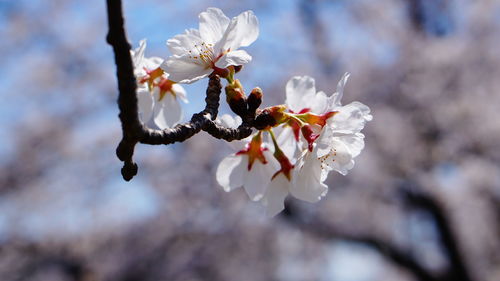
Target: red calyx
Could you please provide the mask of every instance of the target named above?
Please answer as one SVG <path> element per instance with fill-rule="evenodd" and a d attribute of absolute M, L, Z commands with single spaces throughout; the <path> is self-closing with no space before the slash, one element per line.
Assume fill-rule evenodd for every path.
<path fill-rule="evenodd" d="M 269 149 L 266 149 L 268 148 L 262 147 L 262 139 L 260 135 L 261 134 L 257 134 L 247 146 L 246 148 L 236 153 L 236 155 L 241 155 L 245 154 L 248 155 L 249 159 L 248 164 L 248 170 L 250 171 L 256 159 L 257 159 L 263 164 L 267 164 L 267 161 L 263 153 L 265 151 Z"/>
<path fill-rule="evenodd" d="M 311 153 L 313 149 L 313 145 L 314 141 L 321 135 L 314 133 L 311 125 L 304 125 L 301 129 L 301 131 L 304 137 L 308 143 L 308 148 Z"/>
<path fill-rule="evenodd" d="M 280 150 L 278 150 L 274 153 L 274 157 L 279 161 L 281 167 L 272 177 L 273 180 L 279 173 L 283 173 L 288 180 L 291 181 L 291 172 L 294 167 L 291 163 L 287 156 Z"/>
<path fill-rule="evenodd" d="M 174 82 L 168 79 L 162 78 L 158 84 L 156 85 L 159 87 L 160 91 L 159 96 L 160 94 L 159 100 L 162 100 L 166 93 L 169 92 L 170 92 L 175 95 L 175 93 L 172 89 Z"/>
<path fill-rule="evenodd" d="M 147 82 L 149 86 L 153 85 L 154 80 L 162 76 L 164 72 L 163 71 L 160 67 L 156 68 L 157 69 L 150 70 L 144 67 L 144 71 L 145 70 L 147 75 L 141 78 L 139 82 L 141 83 L 145 83 Z"/>

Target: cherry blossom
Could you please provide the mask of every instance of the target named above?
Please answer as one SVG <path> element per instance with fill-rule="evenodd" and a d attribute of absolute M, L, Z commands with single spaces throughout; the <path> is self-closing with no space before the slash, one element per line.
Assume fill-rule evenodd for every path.
<path fill-rule="evenodd" d="M 329 97 L 329 110 L 334 110 L 338 112 L 331 118 L 327 120 L 328 123 L 321 137 L 318 141 L 318 155 L 322 160 L 324 168 L 328 170 L 334 170 L 345 176 L 354 165 L 354 158 L 359 155 L 364 147 L 364 136 L 361 132 L 367 122 L 372 120 L 369 107 L 357 101 L 342 106 L 340 101 L 343 95 L 343 90 L 350 74 L 345 74 L 338 84 L 336 93 Z"/>
<path fill-rule="evenodd" d="M 256 201 L 260 200 L 264 195 L 270 182 L 271 177 L 276 170 L 277 164 L 273 157 L 268 145 L 262 140 L 262 135 L 260 132 L 239 142 L 235 146 L 239 151 L 224 158 L 218 166 L 216 173 L 216 179 L 226 192 L 228 192 L 243 186 L 251 200 Z M 219 121 L 223 124 L 227 122 L 233 126 L 237 124 L 232 118 L 227 115 Z"/>
<path fill-rule="evenodd" d="M 177 35 L 167 41 L 167 45 L 172 55 L 160 67 L 170 74 L 170 79 L 180 83 L 191 83 L 206 77 L 213 72 L 225 77 L 227 74 L 227 67 L 232 65 L 234 66 L 246 64 L 251 61 L 252 57 L 244 50 L 237 50 L 241 47 L 247 47 L 256 40 L 259 34 L 259 27 L 257 18 L 252 11 L 246 11 L 234 18 L 230 19 L 218 8 L 209 8 L 204 12 L 200 13 L 199 18 L 199 29 L 192 29 L 186 30 L 184 34 Z"/>
<path fill-rule="evenodd" d="M 313 79 L 309 77 L 293 77 L 287 84 L 287 96 L 286 105 L 290 112 L 298 112 L 299 116 L 305 112 L 311 112 L 315 114 L 310 116 L 325 116 L 324 120 L 316 118 L 301 118 L 306 121 L 315 120 L 319 126 L 315 127 L 315 133 L 311 126 L 291 122 L 292 126 L 285 126 L 279 139 L 279 144 L 283 149 L 287 149 L 289 158 L 294 163 L 294 167 L 291 178 L 282 177 L 273 179 L 261 202 L 267 209 L 267 213 L 272 216 L 280 212 L 284 207 L 283 201 L 289 193 L 295 198 L 313 203 L 318 201 L 328 192 L 328 186 L 324 183 L 330 171 L 334 170 L 345 176 L 354 165 L 354 158 L 359 155 L 364 146 L 364 136 L 361 132 L 366 122 L 371 120 L 370 109 L 361 103 L 355 102 L 342 106 L 340 102 L 349 74 L 345 74 L 338 85 L 337 92 L 328 97 L 322 92 L 316 93 Z M 300 132 L 293 125 L 302 126 Z M 307 137 L 314 134 L 314 138 Z M 301 132 L 303 137 L 298 137 Z M 335 114 L 327 114 L 332 111 Z"/>
<path fill-rule="evenodd" d="M 152 117 L 154 123 L 161 129 L 172 127 L 182 120 L 182 109 L 179 100 L 188 103 L 186 93 L 183 87 L 170 80 L 169 79 L 169 74 L 165 72 L 159 67 L 163 61 L 163 59 L 156 57 L 145 58 L 146 40 L 141 40 L 139 47 L 131 52 L 134 68 L 134 73 L 137 79 L 138 87 L 137 92 L 139 112 L 143 122 L 148 122 Z"/>
<path fill-rule="evenodd" d="M 284 200 L 289 194 L 298 199 L 309 202 L 314 203 L 320 200 L 328 192 L 328 187 L 324 182 L 328 173 L 324 173 L 323 164 L 317 154 L 317 145 L 315 144 L 312 152 L 304 148 L 302 155 L 297 159 L 293 160 L 295 164 L 290 166 L 291 162 L 287 166 L 291 168 L 288 175 L 279 171 L 272 177 L 265 193 L 260 202 L 266 209 L 267 215 L 271 217 L 276 215 L 284 209 Z"/>
<path fill-rule="evenodd" d="M 328 98 L 324 92 L 316 92 L 315 84 L 315 80 L 308 76 L 294 76 L 286 83 L 286 96 L 285 105 L 289 112 L 294 113 L 301 114 L 309 112 L 316 114 L 323 114 L 327 112 L 328 106 Z M 300 154 L 303 143 L 305 140 L 303 134 L 301 137 L 301 129 L 300 120 L 294 120 L 292 119 L 281 131 L 278 137 L 278 142 L 287 156 L 291 158 L 296 158 Z M 311 133 L 314 133 L 309 130 L 316 130 L 316 132 L 322 129 L 315 126 L 309 126 L 307 130 Z"/>

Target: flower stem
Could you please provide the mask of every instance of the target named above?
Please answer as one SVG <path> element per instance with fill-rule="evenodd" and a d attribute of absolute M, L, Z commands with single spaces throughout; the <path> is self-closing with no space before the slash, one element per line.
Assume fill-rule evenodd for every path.
<path fill-rule="evenodd" d="M 300 126 L 301 127 L 302 127 L 307 124 L 300 118 L 300 115 L 298 115 L 294 114 L 286 113 L 290 118 L 291 119 L 292 119 L 298 122 Z"/>
<path fill-rule="evenodd" d="M 225 77 L 224 78 L 229 82 L 227 83 L 232 84 L 234 81 L 234 77 L 235 71 L 234 67 L 230 66 L 227 69 L 229 70 L 229 74 Z"/>
<path fill-rule="evenodd" d="M 275 135 L 272 129 L 268 129 L 267 131 L 270 135 L 273 142 L 274 148 L 275 146 L 275 151 L 279 150 L 279 146 L 276 140 Z"/>

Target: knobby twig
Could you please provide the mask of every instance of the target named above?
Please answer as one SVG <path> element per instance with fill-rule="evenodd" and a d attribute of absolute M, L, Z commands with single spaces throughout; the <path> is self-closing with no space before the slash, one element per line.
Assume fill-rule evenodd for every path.
<path fill-rule="evenodd" d="M 242 139 L 250 135 L 256 119 L 255 109 L 249 110 L 249 106 L 241 115 L 244 124 L 235 129 L 225 128 L 215 123 L 218 111 L 221 89 L 220 78 L 214 74 L 210 76 L 205 98 L 206 106 L 204 110 L 192 116 L 189 122 L 170 128 L 160 130 L 149 128 L 139 119 L 136 92 L 137 87 L 133 69 L 133 65 L 130 52 L 131 48 L 126 36 L 121 0 L 107 0 L 107 11 L 109 31 L 107 41 L 113 48 L 117 72 L 119 94 L 118 103 L 120 112 L 119 116 L 122 126 L 123 137 L 118 146 L 116 152 L 119 159 L 125 163 L 121 171 L 124 179 L 129 181 L 137 174 L 138 166 L 133 160 L 135 145 L 141 143 L 154 145 L 171 143 L 184 141 L 202 130 L 219 139 L 230 141 Z"/>

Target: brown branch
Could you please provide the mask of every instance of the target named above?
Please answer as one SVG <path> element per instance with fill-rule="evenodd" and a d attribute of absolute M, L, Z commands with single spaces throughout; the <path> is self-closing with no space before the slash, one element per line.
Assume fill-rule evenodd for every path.
<path fill-rule="evenodd" d="M 434 219 L 440 236 L 441 243 L 450 263 L 448 271 L 443 278 L 444 280 L 467 281 L 471 281 L 472 279 L 460 249 L 458 240 L 446 212 L 438 201 L 428 194 L 413 188 L 404 187 L 400 189 L 406 201 L 413 206 L 421 209 L 430 213 Z"/>
<path fill-rule="evenodd" d="M 118 103 L 120 112 L 119 116 L 122 126 L 123 137 L 118 146 L 116 152 L 119 159 L 125 163 L 121 171 L 124 179 L 129 181 L 137 174 L 138 166 L 133 160 L 135 145 L 139 143 L 157 145 L 184 141 L 200 131 L 204 130 L 214 137 L 228 141 L 245 138 L 251 134 L 251 130 L 255 116 L 255 109 L 250 110 L 245 103 L 247 110 L 240 114 L 244 122 L 238 129 L 229 129 L 218 125 L 213 121 L 217 118 L 221 89 L 220 78 L 214 74 L 210 76 L 205 99 L 206 105 L 204 110 L 192 116 L 189 122 L 170 128 L 160 130 L 148 128 L 139 118 L 136 92 L 137 88 L 130 51 L 131 47 L 126 36 L 121 0 L 107 0 L 107 10 L 109 30 L 107 41 L 113 48 L 117 72 L 119 94 Z"/>
<path fill-rule="evenodd" d="M 380 238 L 367 234 L 358 235 L 339 230 L 316 218 L 302 218 L 295 209 L 293 203 L 289 202 L 286 207 L 284 215 L 280 217 L 286 220 L 289 224 L 314 237 L 327 240 L 332 240 L 336 239 L 365 245 L 375 250 L 391 262 L 407 270 L 415 276 L 419 281 L 437 281 L 441 280 L 435 277 L 414 258 L 411 254 Z"/>

